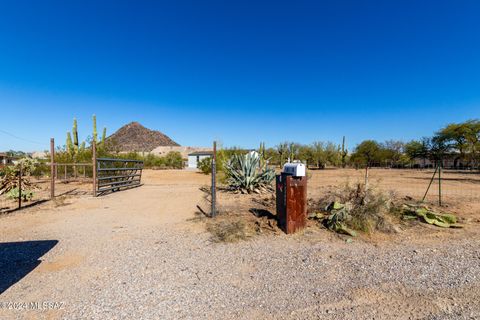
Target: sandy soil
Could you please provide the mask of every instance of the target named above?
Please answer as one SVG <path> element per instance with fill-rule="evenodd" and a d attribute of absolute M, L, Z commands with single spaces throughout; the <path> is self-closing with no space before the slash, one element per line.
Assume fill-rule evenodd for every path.
<path fill-rule="evenodd" d="M 328 231 L 313 227 L 297 235 L 266 235 L 255 240 L 232 244 L 212 244 L 203 223 L 193 219 L 198 205 L 206 205 L 199 187 L 209 184 L 209 177 L 195 172 L 183 171 L 146 171 L 142 187 L 97 198 L 77 195 L 0 217 L 0 286 L 0 319 L 115 319 L 134 318 L 163 319 L 189 318 L 302 319 L 306 318 L 349 319 L 464 319 L 480 317 L 478 298 L 480 291 L 480 257 L 477 250 L 480 244 L 479 179 L 470 174 L 451 175 L 450 187 L 473 190 L 460 199 L 447 199 L 448 208 L 460 215 L 467 224 L 465 229 L 448 230 L 417 224 L 395 235 L 363 237 L 350 244 Z M 361 177 L 362 173 L 354 170 L 313 171 L 309 184 L 309 197 L 318 197 L 326 187 L 345 182 L 346 177 Z M 423 187 L 430 173 L 388 170 L 371 172 L 372 181 L 378 176 L 388 176 L 388 186 L 395 186 L 402 195 L 410 195 L 412 176 Z M 226 206 L 235 204 L 246 209 L 259 205 L 249 197 L 222 195 Z M 50 302 L 42 310 L 27 304 L 32 302 Z"/>

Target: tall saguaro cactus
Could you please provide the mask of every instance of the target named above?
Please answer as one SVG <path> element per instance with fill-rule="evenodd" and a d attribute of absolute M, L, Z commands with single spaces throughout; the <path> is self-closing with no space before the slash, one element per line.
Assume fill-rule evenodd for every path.
<path fill-rule="evenodd" d="M 68 153 L 70 153 L 73 157 L 74 151 L 74 147 L 72 141 L 71 133 L 69 132 L 67 132 L 66 139 L 66 149 Z"/>
<path fill-rule="evenodd" d="M 74 118 L 73 123 L 72 134 L 73 132 L 73 146 L 75 154 L 77 152 L 78 152 L 79 147 L 78 132 L 77 124 L 77 120 L 78 119 Z"/>
<path fill-rule="evenodd" d="M 345 168 L 346 166 L 346 158 L 348 154 L 348 150 L 346 149 L 345 142 L 345 136 L 343 136 L 342 144 L 342 148 L 341 157 L 342 167 Z"/>
<path fill-rule="evenodd" d="M 107 128 L 105 126 L 103 129 L 101 143 L 102 147 L 105 147 L 105 143 L 106 137 Z"/>
<path fill-rule="evenodd" d="M 92 118 L 93 122 L 93 140 L 96 144 L 98 142 L 97 137 L 98 139 L 97 128 L 96 115 L 94 114 Z"/>
<path fill-rule="evenodd" d="M 266 152 L 265 143 L 263 142 L 261 142 L 259 147 L 258 154 L 259 152 L 260 162 L 261 167 L 263 167 L 266 163 Z"/>

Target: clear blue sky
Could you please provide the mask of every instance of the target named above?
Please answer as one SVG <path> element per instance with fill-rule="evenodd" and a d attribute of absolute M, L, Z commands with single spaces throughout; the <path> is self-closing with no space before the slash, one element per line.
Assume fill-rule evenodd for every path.
<path fill-rule="evenodd" d="M 148 127 L 162 131 L 183 145 L 209 145 L 214 138 L 229 146 L 256 147 L 261 140 L 271 146 L 285 140 L 307 143 L 317 140 L 340 141 L 345 134 L 350 147 L 364 139 L 410 139 L 428 135 L 447 123 L 480 117 L 480 1 L 470 1 L 202 1 L 12 1 L 0 0 L 0 149 L 42 150 L 48 148 L 49 138 L 54 136 L 60 144 L 64 144 L 66 131 L 70 130 L 73 117 L 78 117 L 81 139 L 91 132 L 91 115 L 96 113 L 99 127 L 106 126 L 110 134 L 128 121 L 138 121 Z M 23 138 L 13 138 L 4 132 Z"/>

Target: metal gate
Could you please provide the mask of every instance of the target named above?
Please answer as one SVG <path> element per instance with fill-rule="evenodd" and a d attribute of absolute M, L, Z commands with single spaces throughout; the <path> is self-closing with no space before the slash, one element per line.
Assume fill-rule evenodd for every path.
<path fill-rule="evenodd" d="M 96 167 L 94 171 L 96 174 L 94 178 L 94 192 L 95 196 L 102 195 L 108 193 L 127 189 L 140 186 L 141 184 L 141 177 L 144 164 L 141 160 L 120 159 L 104 158 L 97 158 L 95 162 Z"/>

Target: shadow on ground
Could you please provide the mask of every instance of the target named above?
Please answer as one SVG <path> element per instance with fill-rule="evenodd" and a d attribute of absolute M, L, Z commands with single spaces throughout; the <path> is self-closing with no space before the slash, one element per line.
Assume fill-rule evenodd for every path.
<path fill-rule="evenodd" d="M 38 266 L 41 263 L 40 258 L 54 247 L 58 242 L 58 240 L 43 240 L 39 241 L 11 242 L 4 243 L 0 243 L 0 294 L 19 281 Z"/>

